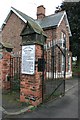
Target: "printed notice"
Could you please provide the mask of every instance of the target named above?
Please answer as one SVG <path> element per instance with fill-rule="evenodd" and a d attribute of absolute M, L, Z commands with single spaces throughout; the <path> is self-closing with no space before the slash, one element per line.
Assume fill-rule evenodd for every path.
<path fill-rule="evenodd" d="M 23 75 L 24 74 L 32 74 L 30 75 L 34 74 L 35 66 L 35 45 L 28 45 L 26 46 L 22 46 L 22 67 L 21 67 Z"/>

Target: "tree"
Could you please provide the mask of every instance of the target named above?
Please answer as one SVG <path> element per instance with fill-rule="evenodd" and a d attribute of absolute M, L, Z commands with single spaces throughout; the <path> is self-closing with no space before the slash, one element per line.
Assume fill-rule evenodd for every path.
<path fill-rule="evenodd" d="M 72 35 L 72 37 L 70 37 L 70 50 L 72 51 L 72 55 L 73 57 L 77 56 L 77 64 L 80 65 L 79 63 L 80 61 L 80 2 L 63 2 L 61 6 L 58 6 L 56 12 L 58 12 L 64 10 L 66 11 L 68 18 L 68 20 L 69 22 Z"/>

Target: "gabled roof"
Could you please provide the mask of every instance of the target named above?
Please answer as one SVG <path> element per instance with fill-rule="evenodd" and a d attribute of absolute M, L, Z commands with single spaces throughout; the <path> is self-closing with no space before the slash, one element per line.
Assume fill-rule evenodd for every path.
<path fill-rule="evenodd" d="M 1 31 L 3 29 L 6 24 L 12 13 L 12 12 L 16 14 L 21 20 L 22 18 L 22 22 L 23 20 L 26 24 L 26 19 L 22 16 L 27 16 L 25 14 L 16 9 L 12 7 L 11 7 L 10 11 L 5 20 L 3 24 L 2 23 Z"/>
<path fill-rule="evenodd" d="M 20 18 L 26 23 L 28 22 L 26 21 L 32 21 L 33 20 L 34 22 L 34 19 L 22 12 L 12 7 L 11 6 L 11 11 L 12 11 Z"/>
<path fill-rule="evenodd" d="M 16 14 L 20 19 L 26 23 L 27 23 L 27 20 L 33 19 L 22 12 L 12 7 L 11 8 L 11 9 L 9 13 L 4 22 L 4 24 L 6 24 L 8 20 L 12 13 L 12 12 Z"/>
<path fill-rule="evenodd" d="M 65 17 L 66 23 L 66 25 L 68 29 L 69 34 L 71 35 L 71 33 L 68 21 L 66 12 L 64 11 L 62 11 L 48 16 L 45 16 L 42 20 L 38 19 L 40 20 L 36 20 L 38 24 L 40 24 L 43 29 L 49 28 L 52 27 L 54 28 L 59 27 L 59 26 L 61 23 L 64 17 Z"/>
<path fill-rule="evenodd" d="M 47 16 L 45 16 L 42 20 L 38 19 L 40 20 L 36 20 L 41 26 L 43 28 L 54 27 L 58 25 L 63 15 L 63 12 L 58 13 Z"/>
<path fill-rule="evenodd" d="M 10 12 L 5 20 L 3 25 L 2 26 L 2 30 L 3 28 L 7 22 L 9 18 L 13 11 L 22 21 L 24 21 L 26 24 L 28 20 L 33 27 L 35 31 L 38 30 L 36 31 L 40 33 L 40 32 L 44 33 L 43 32 L 42 28 L 45 28 L 43 29 L 52 27 L 54 28 L 55 27 L 59 27 L 60 24 L 64 17 L 65 17 L 66 23 L 66 25 L 68 29 L 68 31 L 71 37 L 71 33 L 68 21 L 67 16 L 65 11 L 60 12 L 47 16 L 46 16 L 41 20 L 34 20 L 34 19 L 30 17 L 18 10 L 12 7 L 11 8 Z"/>
<path fill-rule="evenodd" d="M 40 34 L 44 34 L 42 35 L 46 36 L 44 33 L 43 29 L 41 27 L 34 19 L 30 17 L 18 10 L 12 7 L 11 8 L 10 12 L 4 22 L 6 23 L 4 24 L 6 24 L 12 12 L 13 12 L 22 20 L 26 23 L 28 22 L 32 27 L 36 33 Z"/>

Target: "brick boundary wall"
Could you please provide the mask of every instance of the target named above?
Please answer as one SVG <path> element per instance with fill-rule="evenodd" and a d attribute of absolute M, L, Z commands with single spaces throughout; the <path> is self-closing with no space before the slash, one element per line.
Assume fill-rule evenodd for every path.
<path fill-rule="evenodd" d="M 7 76 L 9 76 L 10 72 L 10 60 L 11 54 L 8 52 L 4 50 L 1 51 L 3 52 L 0 52 L 2 55 L 2 59 L 0 59 L 0 83 L 3 85 L 0 85 L 4 91 L 5 88 L 5 90 L 10 89 L 10 81 L 8 81 Z"/>

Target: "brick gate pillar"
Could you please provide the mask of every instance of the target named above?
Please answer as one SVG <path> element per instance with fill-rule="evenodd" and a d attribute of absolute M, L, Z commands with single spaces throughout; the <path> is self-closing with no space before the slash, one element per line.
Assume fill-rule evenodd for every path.
<path fill-rule="evenodd" d="M 46 37 L 42 34 L 43 33 L 39 34 L 34 31 L 33 32 L 35 34 L 31 34 L 32 33 L 32 28 L 30 24 L 28 23 L 26 27 L 27 28 L 24 28 L 21 34 L 22 38 L 22 50 L 21 67 L 21 74 L 20 91 L 20 101 L 23 102 L 28 102 L 34 106 L 36 106 L 40 104 L 41 102 L 42 104 L 42 77 L 43 73 L 42 69 L 41 62 L 43 58 L 43 50 L 45 39 Z M 31 29 L 31 33 L 30 34 L 30 29 Z"/>
<path fill-rule="evenodd" d="M 35 59 L 35 63 L 25 63 L 26 68 L 25 68 L 28 73 L 26 74 L 24 74 L 24 71 L 22 75 L 21 73 L 21 83 L 20 88 L 21 86 L 20 95 L 20 101 L 23 102 L 29 102 L 33 105 L 35 106 L 41 103 L 42 101 L 42 71 L 39 71 L 38 64 L 38 60 L 42 58 L 42 52 L 43 54 L 42 48 L 41 46 L 36 44 L 37 45 L 28 45 L 25 47 L 34 46 L 35 50 L 34 49 L 35 53 L 35 58 L 32 59 Z M 30 65 L 26 66 L 26 64 L 32 64 L 32 66 L 33 67 L 34 65 L 34 72 L 33 74 L 30 73 L 29 75 L 29 72 L 33 72 L 33 71 L 29 70 L 32 69 L 28 67 L 31 67 Z M 25 62 L 30 62 L 32 61 L 28 61 L 24 60 L 23 62 L 27 61 Z M 28 58 L 24 58 L 22 59 L 26 59 Z"/>

